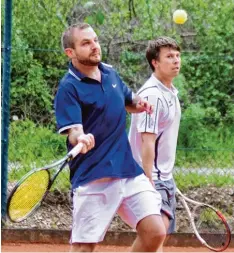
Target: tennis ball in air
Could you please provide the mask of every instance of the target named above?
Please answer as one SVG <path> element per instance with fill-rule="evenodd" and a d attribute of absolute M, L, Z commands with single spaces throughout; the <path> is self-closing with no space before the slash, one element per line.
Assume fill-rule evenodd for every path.
<path fill-rule="evenodd" d="M 94 7 L 95 3 L 93 1 L 89 1 L 85 3 L 84 8 L 87 9 L 93 7 Z"/>
<path fill-rule="evenodd" d="M 177 24 L 183 24 L 185 23 L 187 19 L 187 15 L 186 11 L 182 10 L 176 10 L 173 14 L 173 21 Z"/>

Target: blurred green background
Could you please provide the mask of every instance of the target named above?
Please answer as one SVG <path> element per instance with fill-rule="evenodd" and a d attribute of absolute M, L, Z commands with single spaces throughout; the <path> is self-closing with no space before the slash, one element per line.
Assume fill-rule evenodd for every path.
<path fill-rule="evenodd" d="M 175 85 L 179 90 L 179 96 L 182 108 L 182 117 L 178 143 L 175 173 L 177 184 L 183 189 L 198 187 L 211 184 L 220 187 L 226 185 L 234 185 L 234 46 L 234 1 L 216 0 L 177 1 L 173 0 L 140 0 L 136 1 L 108 0 L 93 1 L 31 0 L 18 0 L 13 2 L 13 14 L 11 80 L 11 90 L 9 150 L 9 182 L 17 180 L 31 168 L 41 166 L 57 159 L 66 153 L 65 136 L 59 136 L 56 132 L 53 105 L 53 99 L 60 79 L 66 71 L 68 62 L 60 47 L 60 37 L 65 28 L 70 24 L 78 22 L 88 22 L 93 26 L 99 36 L 103 52 L 103 61 L 114 66 L 126 83 L 135 91 L 144 83 L 151 73 L 145 58 L 145 51 L 148 40 L 163 35 L 172 37 L 178 41 L 182 48 L 182 67 L 180 75 L 175 79 Z M 173 12 L 177 9 L 184 9 L 188 14 L 188 21 L 182 25 L 175 24 L 172 20 Z M 59 189 L 69 189 L 68 170 L 57 179 Z M 2 1 L 2 24 L 4 24 L 4 1 Z M 127 131 L 130 119 L 128 114 L 127 121 Z"/>

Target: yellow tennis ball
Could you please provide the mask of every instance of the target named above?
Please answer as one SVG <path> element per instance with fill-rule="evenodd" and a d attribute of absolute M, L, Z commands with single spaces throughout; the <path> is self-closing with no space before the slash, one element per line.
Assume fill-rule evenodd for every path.
<path fill-rule="evenodd" d="M 185 23 L 187 19 L 187 15 L 186 11 L 182 10 L 176 10 L 173 14 L 173 21 L 177 24 L 183 24 Z"/>

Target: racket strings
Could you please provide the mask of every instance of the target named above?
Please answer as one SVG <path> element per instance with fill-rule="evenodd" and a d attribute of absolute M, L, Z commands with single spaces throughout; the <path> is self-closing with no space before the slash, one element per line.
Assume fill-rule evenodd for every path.
<path fill-rule="evenodd" d="M 194 215 L 194 219 L 196 227 L 199 233 L 209 246 L 215 249 L 221 249 L 225 247 L 228 243 L 229 237 L 229 233 L 226 225 L 222 218 L 216 213 L 216 211 L 211 208 L 207 206 L 200 206 L 195 209 Z"/>
<path fill-rule="evenodd" d="M 9 217 L 14 221 L 18 221 L 22 219 L 28 215 L 37 205 L 39 203 L 40 203 L 44 196 L 48 188 L 50 180 L 50 178 L 49 174 L 47 170 L 41 170 L 32 174 L 22 182 L 12 196 L 9 205 Z"/>

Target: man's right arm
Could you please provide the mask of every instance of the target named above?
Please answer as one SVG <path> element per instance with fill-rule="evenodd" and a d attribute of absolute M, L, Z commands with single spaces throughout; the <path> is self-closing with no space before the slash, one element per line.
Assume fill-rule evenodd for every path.
<path fill-rule="evenodd" d="M 82 150 L 81 149 L 81 153 L 85 154 L 86 153 L 90 150 L 95 146 L 95 140 L 93 135 L 89 133 L 90 134 L 86 134 L 84 133 L 82 125 L 78 125 L 78 126 L 68 129 L 68 139 L 70 143 L 74 146 L 80 142 L 84 144 L 84 146 Z"/>
<path fill-rule="evenodd" d="M 73 94 L 72 89 L 69 89 L 69 83 L 60 87 L 57 92 L 55 99 L 55 112 L 57 124 L 57 128 L 59 133 L 68 135 L 68 140 L 73 147 L 81 141 L 84 145 L 83 150 L 82 148 L 81 153 L 85 154 L 86 153 L 95 146 L 95 142 L 93 134 L 85 134 L 83 130 L 82 121 L 82 113 L 81 109 L 80 104 L 77 97 Z"/>
<path fill-rule="evenodd" d="M 142 166 L 146 175 L 150 180 L 153 185 L 154 185 L 152 178 L 152 170 L 154 165 L 155 155 L 155 143 L 157 136 L 156 134 L 144 132 L 142 134 L 141 132 L 142 144 L 141 150 L 142 162 Z"/>

